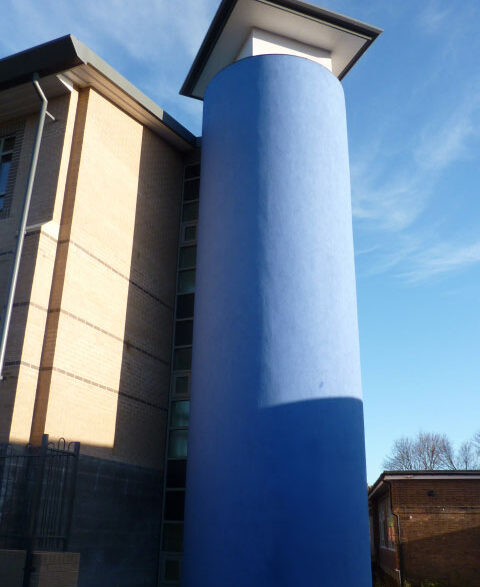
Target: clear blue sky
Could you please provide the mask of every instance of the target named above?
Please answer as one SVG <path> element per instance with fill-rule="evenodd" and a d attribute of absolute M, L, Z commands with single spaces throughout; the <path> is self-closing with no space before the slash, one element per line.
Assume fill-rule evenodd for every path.
<path fill-rule="evenodd" d="M 364 0 L 325 0 L 321 5 L 383 28 L 385 32 L 344 80 L 348 114 L 360 331 L 365 409 L 368 479 L 372 483 L 381 471 L 381 462 L 395 438 L 421 430 L 446 432 L 457 446 L 480 428 L 480 194 L 479 185 L 480 163 L 480 37 L 476 28 L 480 18 L 479 0 Z M 197 135 L 201 133 L 201 103 L 177 95 L 179 89 L 220 0 L 3 0 L 0 24 L 0 53 L 1 57 L 68 33 L 74 34 Z"/>

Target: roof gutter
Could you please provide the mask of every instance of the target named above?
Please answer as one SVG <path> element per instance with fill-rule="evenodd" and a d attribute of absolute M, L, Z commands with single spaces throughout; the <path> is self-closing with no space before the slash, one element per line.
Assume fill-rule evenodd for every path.
<path fill-rule="evenodd" d="M 174 139 L 182 145 L 181 150 L 186 151 L 195 147 L 196 137 L 107 63 L 72 35 L 67 35 L 7 57 L 0 59 L 0 90 L 6 90 L 31 81 L 34 71 L 41 78 L 61 74 L 73 83 L 78 83 L 74 74 L 85 67 L 96 73 L 101 80 L 98 85 L 91 86 L 111 100 L 105 93 L 106 88 L 110 85 L 114 87 L 131 102 L 136 104 L 139 108 L 161 124 L 166 132 L 167 137 L 170 133 Z M 125 111 L 134 116 L 130 110 Z"/>
<path fill-rule="evenodd" d="M 55 118 L 47 111 L 48 101 L 40 86 L 38 73 L 35 73 L 32 81 L 35 89 L 41 101 L 41 107 L 38 119 L 36 134 L 28 176 L 21 217 L 18 230 L 16 247 L 10 282 L 8 297 L 5 309 L 0 342 L 0 380 L 6 379 L 3 373 L 4 368 L 6 348 L 18 278 L 26 230 L 26 225 L 29 211 L 34 180 L 37 166 L 45 119 L 47 115 L 55 122 Z"/>

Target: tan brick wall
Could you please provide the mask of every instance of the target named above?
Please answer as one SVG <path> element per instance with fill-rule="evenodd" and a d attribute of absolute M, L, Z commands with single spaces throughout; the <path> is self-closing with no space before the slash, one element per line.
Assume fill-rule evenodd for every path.
<path fill-rule="evenodd" d="M 32 200 L 27 224 L 32 225 L 52 220 L 59 221 L 59 215 L 58 206 L 62 204 L 65 185 L 65 180 L 70 151 L 70 144 L 75 114 L 77 92 L 74 91 L 51 100 L 48 107 L 50 112 L 56 117 L 56 123 L 46 119 L 44 128 L 41 147 L 32 195 Z M 32 152 L 39 115 L 35 113 L 24 120 L 16 120 L 0 124 L 0 134 L 13 132 L 21 137 L 20 159 L 15 179 L 12 204 L 9 217 L 0 220 L 0 251 L 4 250 L 5 244 L 14 245 L 15 237 L 23 204 L 23 198 L 27 182 Z"/>
<path fill-rule="evenodd" d="M 85 453 L 161 469 L 163 462 L 175 284 L 176 258 L 183 160 L 180 153 L 93 90 L 86 89 L 51 101 L 49 107 L 59 122 L 46 123 L 28 225 L 42 225 L 27 234 L 7 354 L 7 379 L 0 384 L 0 441 L 39 442 L 42 434 L 81 441 Z M 36 115 L 10 124 L 25 130 L 9 219 L 0 219 L 0 280 L 0 295 L 5 294 L 20 209 L 24 191 L 36 124 Z"/>
<path fill-rule="evenodd" d="M 85 111 L 83 132 L 75 134 L 73 159 L 79 160 L 70 164 L 66 203 L 63 213 L 55 279 L 50 306 L 51 317 L 43 351 L 40 391 L 45 396 L 35 413 L 36 422 L 45 421 L 44 431 L 54 438 L 63 436 L 71 440 L 81 440 L 84 453 L 142 465 L 162 468 L 163 460 L 174 296 L 177 240 L 182 171 L 182 158 L 175 150 L 92 89 L 80 97 Z M 44 428 L 36 424 L 37 441 Z"/>
<path fill-rule="evenodd" d="M 60 120 L 53 126 L 46 124 L 34 192 L 14 314 L 14 322 L 7 352 L 8 378 L 0 384 L 0 441 L 39 443 L 43 433 L 82 443 L 71 537 L 72 549 L 82 552 L 84 582 L 100 575 L 105 584 L 113 584 L 118 576 L 144 580 L 155 575 L 158 551 L 163 464 L 164 460 L 179 221 L 184 156 L 96 92 L 86 88 L 53 102 L 48 106 Z M 10 218 L 0 219 L 0 297 L 5 294 L 8 269 L 11 263 L 21 198 L 24 191 L 36 121 L 35 115 L 24 121 L 12 121 L 24 129 L 25 137 L 21 151 Z M 55 562 L 42 561 L 37 585 L 71 584 L 62 582 Z"/>
<path fill-rule="evenodd" d="M 29 442 L 31 424 L 44 331 L 50 292 L 58 229 L 58 207 L 63 199 L 78 94 L 74 91 L 70 94 L 51 100 L 48 107 L 57 119 L 56 123 L 46 122 L 44 130 L 27 226 L 43 224 L 41 228 L 31 231 L 26 235 L 7 348 L 5 370 L 6 380 L 0 383 L 0 441 Z M 20 157 L 14 182 L 13 197 L 9 217 L 0 219 L 0 294 L 2 308 L 6 301 L 17 231 L 27 179 L 37 122 L 37 115 L 33 115 L 22 121 L 13 121 L 2 125 L 0 132 L 9 132 L 16 129 L 21 143 Z"/>

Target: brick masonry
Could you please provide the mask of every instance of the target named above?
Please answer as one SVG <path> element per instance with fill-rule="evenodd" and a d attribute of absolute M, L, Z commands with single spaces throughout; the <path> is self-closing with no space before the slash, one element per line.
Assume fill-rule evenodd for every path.
<path fill-rule="evenodd" d="M 88 86 L 51 100 L 48 107 L 58 122 L 46 122 L 35 182 L 7 350 L 4 382 L 0 382 L 0 442 L 39 444 L 45 432 L 53 440 L 61 437 L 82 443 L 71 549 L 80 552 L 80 585 L 156 585 L 162 483 L 165 448 L 178 239 L 184 155 Z M 8 211 L 0 219 L 0 304 L 4 305 L 37 120 L 36 113 L 22 120 L 0 121 L 0 134 L 16 133 L 18 154 Z"/>
<path fill-rule="evenodd" d="M 404 578 L 414 586 L 420 585 L 422 581 L 435 581 L 444 587 L 480 587 L 480 479 L 457 479 L 453 476 L 447 479 L 434 479 L 420 480 L 415 478 L 389 481 L 391 489 L 385 484 L 386 494 L 377 494 L 370 500 L 375 544 L 375 564 L 388 576 L 398 579 L 397 569 L 402 565 Z M 394 532 L 396 539 L 395 550 L 388 550 L 380 547 L 378 537 L 378 502 L 387 495 L 391 495 L 392 511 L 397 517 L 394 521 Z M 398 524 L 400 524 L 401 547 L 398 547 Z"/>
<path fill-rule="evenodd" d="M 78 583 L 78 578 L 80 557 L 78 553 L 63 552 L 59 553 L 39 552 L 34 552 L 32 564 L 33 570 L 30 580 L 29 587 L 76 587 Z M 0 550 L 0 573 L 1 583 L 3 587 L 22 587 L 23 583 L 23 572 L 26 556 L 26 552 L 22 550 Z"/>

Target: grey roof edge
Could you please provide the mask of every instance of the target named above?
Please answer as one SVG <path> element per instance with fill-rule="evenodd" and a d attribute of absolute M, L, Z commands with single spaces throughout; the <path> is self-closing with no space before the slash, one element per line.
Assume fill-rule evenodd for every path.
<path fill-rule="evenodd" d="M 216 43 L 222 32 L 225 25 L 238 0 L 223 0 L 219 6 L 215 15 L 210 25 L 184 82 L 179 93 L 184 96 L 193 97 L 192 92 L 198 78 Z"/>
<path fill-rule="evenodd" d="M 275 5 L 304 14 L 342 28 L 348 27 L 351 31 L 366 37 L 369 39 L 357 56 L 339 75 L 339 79 L 343 78 L 363 54 L 383 31 L 383 29 L 369 25 L 358 20 L 327 10 L 315 5 L 297 0 L 276 0 L 272 2 L 266 0 L 265 3 Z M 199 76 L 224 28 L 226 22 L 236 6 L 238 0 L 223 0 L 218 9 L 206 34 L 194 61 L 180 90 L 181 95 L 197 98 L 192 93 Z"/>
<path fill-rule="evenodd" d="M 78 53 L 71 35 L 67 35 L 0 59 L 0 90 L 4 90 L 26 82 L 31 81 L 33 73 L 38 73 L 40 77 L 44 77 L 48 75 L 59 73 L 63 71 L 85 63 Z"/>
<path fill-rule="evenodd" d="M 40 78 L 49 75 L 61 73 L 80 65 L 89 65 L 105 77 L 182 139 L 194 147 L 196 143 L 196 137 L 171 116 L 83 43 L 70 34 L 6 57 L 0 60 L 0 91 L 30 81 L 35 72 L 39 74 Z"/>
<path fill-rule="evenodd" d="M 446 470 L 396 470 L 383 471 L 373 485 L 369 489 L 368 493 L 370 498 L 373 495 L 384 481 L 388 481 L 388 477 L 403 477 L 407 479 L 413 479 L 420 476 L 426 477 L 426 476 L 434 478 L 439 476 L 456 478 L 460 476 L 465 477 L 476 477 L 480 478 L 480 470 L 473 469 L 467 470 L 448 469 Z"/>

